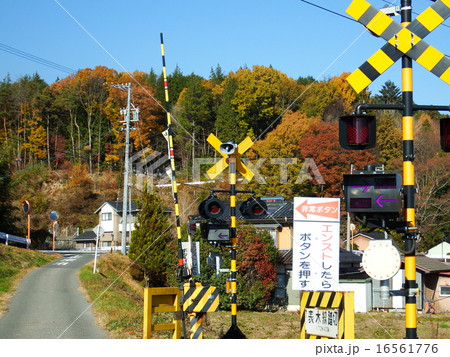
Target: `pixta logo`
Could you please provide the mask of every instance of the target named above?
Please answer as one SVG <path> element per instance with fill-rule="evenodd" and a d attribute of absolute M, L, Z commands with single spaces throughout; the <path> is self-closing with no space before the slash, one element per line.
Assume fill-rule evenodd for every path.
<path fill-rule="evenodd" d="M 298 158 L 260 158 L 254 162 L 253 162 L 248 159 L 241 159 L 243 162 L 253 174 L 253 179 L 255 179 L 257 183 L 264 185 L 268 184 L 265 177 L 264 178 L 260 171 L 266 163 L 279 166 L 278 175 L 280 184 L 284 184 L 288 183 L 288 168 L 292 165 L 298 165 Z M 302 164 L 299 172 L 295 179 L 295 184 L 301 184 L 306 181 L 316 180 L 317 184 L 321 185 L 326 184 L 317 166 L 312 158 L 307 158 Z M 194 164 L 193 171 L 193 181 L 201 181 L 201 178 L 206 176 L 202 167 L 208 165 L 214 165 L 218 159 L 210 158 L 195 158 L 193 164 Z M 216 178 L 223 178 L 223 173 Z M 245 183 L 249 182 L 244 179 Z"/>

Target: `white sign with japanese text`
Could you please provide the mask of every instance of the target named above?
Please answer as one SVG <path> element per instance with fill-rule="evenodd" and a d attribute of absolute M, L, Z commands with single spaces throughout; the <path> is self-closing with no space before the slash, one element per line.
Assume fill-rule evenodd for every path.
<path fill-rule="evenodd" d="M 333 338 L 338 338 L 338 322 L 339 318 L 338 309 L 305 308 L 306 318 L 305 325 L 306 333 L 311 335 L 322 336 Z"/>
<path fill-rule="evenodd" d="M 292 289 L 297 290 L 320 291 L 338 291 L 339 279 L 339 241 L 340 219 L 340 198 L 294 197 L 294 206 L 293 245 L 293 254 Z"/>

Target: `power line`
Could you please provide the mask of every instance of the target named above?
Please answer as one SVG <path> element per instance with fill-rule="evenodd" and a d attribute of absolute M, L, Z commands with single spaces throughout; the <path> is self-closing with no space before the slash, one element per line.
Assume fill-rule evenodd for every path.
<path fill-rule="evenodd" d="M 7 45 L 0 42 L 0 50 L 31 61 L 69 74 L 75 74 L 77 71 L 73 69 L 56 63 L 34 55 L 28 53 Z"/>
<path fill-rule="evenodd" d="M 359 22 L 350 17 L 346 16 L 334 11 L 318 5 L 305 0 L 299 0 L 310 5 L 318 8 L 325 11 L 329 12 L 333 14 L 355 22 Z"/>

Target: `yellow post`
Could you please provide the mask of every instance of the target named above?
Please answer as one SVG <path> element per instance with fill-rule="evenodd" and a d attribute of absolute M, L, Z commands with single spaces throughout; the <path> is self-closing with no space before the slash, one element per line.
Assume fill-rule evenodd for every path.
<path fill-rule="evenodd" d="M 170 287 L 166 288 L 144 288 L 144 309 L 143 332 L 143 339 L 150 339 L 153 331 L 173 330 L 172 339 L 179 339 L 181 335 L 181 320 L 173 318 L 172 323 L 153 325 L 153 315 L 156 313 L 170 312 L 175 313 L 179 311 L 180 303 L 180 292 L 179 288 Z"/>

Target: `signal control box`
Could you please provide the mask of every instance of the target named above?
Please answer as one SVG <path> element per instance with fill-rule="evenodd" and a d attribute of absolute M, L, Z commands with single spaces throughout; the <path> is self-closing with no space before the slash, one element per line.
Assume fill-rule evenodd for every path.
<path fill-rule="evenodd" d="M 402 201 L 401 196 L 402 186 L 401 177 L 396 171 L 387 171 L 377 168 L 373 165 L 366 165 L 365 171 L 355 171 L 351 174 L 345 174 L 343 185 L 346 207 L 347 212 L 352 213 L 356 216 L 364 220 L 376 220 L 395 221 L 399 218 L 402 208 Z"/>

